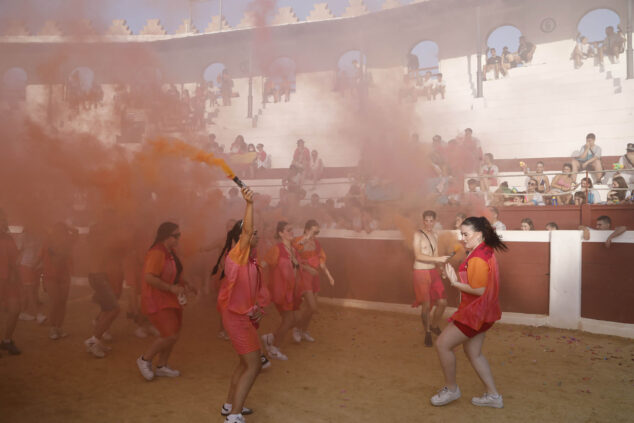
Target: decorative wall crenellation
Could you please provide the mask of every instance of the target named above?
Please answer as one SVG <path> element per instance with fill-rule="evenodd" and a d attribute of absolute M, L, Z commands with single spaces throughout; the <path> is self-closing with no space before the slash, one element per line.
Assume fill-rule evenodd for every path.
<path fill-rule="evenodd" d="M 90 20 L 82 20 L 71 23 L 62 24 L 52 20 L 46 21 L 44 25 L 34 34 L 30 32 L 24 22 L 16 21 L 9 21 L 0 27 L 0 36 L 101 36 L 162 36 L 192 34 L 197 34 L 201 32 L 188 19 L 184 20 L 174 33 L 168 33 L 158 19 L 148 19 L 143 28 L 136 34 L 131 30 L 124 19 L 115 19 L 105 31 L 98 33 Z M 292 7 L 280 7 L 268 24 L 272 26 L 286 25 L 307 22 L 322 21 L 338 17 L 345 18 L 351 18 L 371 13 L 363 0 L 348 0 L 348 4 L 341 16 L 335 16 L 329 8 L 326 2 L 314 4 L 313 8 L 304 21 L 300 21 Z M 230 26 L 225 17 L 213 16 L 202 32 L 210 33 L 235 29 L 254 28 L 258 23 L 256 18 L 251 11 L 246 11 L 240 22 L 234 27 Z M 405 6 L 406 0 L 383 0 L 381 11 L 398 7 Z M 416 1 L 409 0 L 414 4 Z"/>

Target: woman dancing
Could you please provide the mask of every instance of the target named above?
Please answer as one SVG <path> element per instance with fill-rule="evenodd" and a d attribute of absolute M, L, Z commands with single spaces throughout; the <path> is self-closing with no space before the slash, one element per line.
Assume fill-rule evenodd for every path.
<path fill-rule="evenodd" d="M 297 291 L 299 287 L 299 263 L 296 251 L 292 244 L 293 236 L 293 229 L 288 222 L 279 221 L 276 228 L 276 238 L 280 241 L 266 253 L 265 263 L 270 267 L 270 279 L 269 286 L 271 293 L 271 298 L 280 314 L 282 320 L 275 332 L 262 335 L 262 341 L 268 352 L 269 357 L 281 360 L 288 360 L 287 356 L 281 352 L 280 348 L 287 333 L 296 323 L 295 314 L 300 305 L 297 299 Z"/>
<path fill-rule="evenodd" d="M 459 278 L 456 274 L 452 266 L 447 263 L 446 272 L 452 286 L 461 291 L 461 301 L 457 311 L 450 317 L 451 321 L 438 338 L 436 346 L 445 379 L 445 387 L 431 398 L 431 403 L 436 406 L 446 405 L 460 398 L 461 393 L 456 381 L 456 360 L 453 349 L 461 344 L 472 366 L 487 389 L 483 396 L 471 398 L 473 405 L 503 408 L 503 397 L 498 393 L 488 362 L 481 352 L 486 332 L 502 316 L 498 300 L 499 287 L 498 282 L 499 272 L 494 250 L 503 251 L 508 248 L 500 239 L 485 217 L 469 217 L 461 224 L 461 234 L 469 255 L 459 268 Z"/>
<path fill-rule="evenodd" d="M 262 282 L 260 269 L 256 260 L 257 231 L 254 230 L 253 209 L 253 192 L 247 188 L 242 188 L 242 195 L 246 202 L 244 221 L 235 224 L 242 226 L 237 242 L 226 257 L 224 271 L 226 276 L 223 280 L 218 297 L 218 307 L 221 312 L 224 327 L 229 336 L 232 345 L 238 355 L 239 361 L 232 376 L 226 403 L 222 406 L 221 414 L 226 416 L 225 422 L 241 423 L 245 421 L 243 416 L 254 412 L 244 406 L 246 398 L 262 367 L 260 347 L 257 329 L 263 316 L 262 310 L 269 302 L 268 292 Z"/>
<path fill-rule="evenodd" d="M 137 366 L 143 377 L 148 381 L 156 377 L 180 377 L 180 371 L 170 368 L 167 364 L 174 346 L 179 338 L 182 322 L 183 306 L 186 302 L 185 292 L 191 289 L 181 277 L 183 269 L 181 262 L 175 251 L 181 235 L 178 225 L 171 222 L 164 222 L 158 228 L 155 240 L 145 258 L 144 271 L 144 278 L 142 282 L 141 309 L 152 324 L 160 332 L 160 337 L 153 342 L 137 360 Z M 152 361 L 157 354 L 158 358 L 156 370 L 152 369 Z"/>
<path fill-rule="evenodd" d="M 326 266 L 326 257 L 325 253 L 316 237 L 320 231 L 319 223 L 315 219 L 311 219 L 306 222 L 303 235 L 294 239 L 293 244 L 298 253 L 300 262 L 300 284 L 298 292 L 301 296 L 298 300 L 304 299 L 305 303 L 305 307 L 298 320 L 297 327 L 294 326 L 292 336 L 294 341 L 298 343 L 303 339 L 310 342 L 315 342 L 314 338 L 307 331 L 308 327 L 313 316 L 317 311 L 317 303 L 316 299 L 317 295 L 320 290 L 320 283 L 319 270 L 322 269 L 328 278 L 331 285 L 334 286 L 334 279 Z"/>

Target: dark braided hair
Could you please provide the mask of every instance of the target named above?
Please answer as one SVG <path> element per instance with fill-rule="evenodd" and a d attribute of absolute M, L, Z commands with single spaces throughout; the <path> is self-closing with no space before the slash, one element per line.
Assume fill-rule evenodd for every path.
<path fill-rule="evenodd" d="M 502 241 L 493 227 L 485 217 L 478 217 L 472 216 L 465 219 L 462 223 L 462 225 L 471 226 L 475 232 L 480 232 L 483 236 L 484 243 L 495 250 L 500 251 L 504 251 L 508 250 L 507 245 Z"/>
<path fill-rule="evenodd" d="M 238 220 L 234 225 L 231 230 L 227 232 L 225 244 L 211 273 L 213 275 L 217 274 L 222 259 L 231 249 L 234 244 L 238 242 L 240 235 L 242 231 L 243 220 Z M 225 275 L 223 270 L 219 279 L 223 279 Z"/>

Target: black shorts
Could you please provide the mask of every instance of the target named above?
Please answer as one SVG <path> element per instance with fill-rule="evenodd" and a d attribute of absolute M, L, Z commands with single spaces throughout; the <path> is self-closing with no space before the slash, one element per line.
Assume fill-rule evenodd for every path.
<path fill-rule="evenodd" d="M 91 273 L 88 275 L 90 287 L 94 290 L 93 301 L 98 304 L 104 312 L 113 310 L 119 307 L 117 299 L 110 284 L 106 273 Z"/>

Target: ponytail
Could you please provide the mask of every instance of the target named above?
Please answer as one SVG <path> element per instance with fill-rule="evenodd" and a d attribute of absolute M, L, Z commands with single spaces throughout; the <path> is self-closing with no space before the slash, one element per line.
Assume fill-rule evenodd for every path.
<path fill-rule="evenodd" d="M 485 217 L 480 217 L 470 216 L 462 222 L 462 225 L 471 226 L 475 232 L 480 232 L 483 236 L 483 240 L 486 245 L 497 251 L 504 251 L 508 250 L 507 245 L 502 241 L 493 227 Z"/>
<path fill-rule="evenodd" d="M 243 221 L 239 219 L 234 225 L 231 230 L 227 232 L 225 244 L 211 273 L 213 275 L 217 274 L 221 262 L 226 253 L 230 251 L 234 243 L 237 243 L 241 234 Z M 220 279 L 224 279 L 224 269 L 221 274 Z"/>

